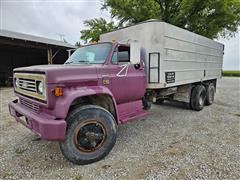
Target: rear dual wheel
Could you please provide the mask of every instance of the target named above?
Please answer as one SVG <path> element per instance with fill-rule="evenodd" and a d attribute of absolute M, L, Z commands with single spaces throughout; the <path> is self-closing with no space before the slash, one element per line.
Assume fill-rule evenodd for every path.
<path fill-rule="evenodd" d="M 64 156 L 70 161 L 76 164 L 82 165 L 92 163 L 98 161 L 102 159 L 110 152 L 114 145 L 116 141 L 117 133 L 117 126 L 114 118 L 110 112 L 101 107 L 93 105 L 86 105 L 72 110 L 67 118 L 67 125 L 68 123 L 65 139 L 64 141 L 60 142 L 60 148 Z"/>
<path fill-rule="evenodd" d="M 164 103 L 164 100 L 166 99 L 160 98 L 156 100 L 156 104 L 160 104 Z"/>
<path fill-rule="evenodd" d="M 212 82 L 206 87 L 202 85 L 198 85 L 193 88 L 191 95 L 190 105 L 191 109 L 198 111 L 202 110 L 205 104 L 206 105 L 211 105 L 213 103 L 215 94 L 215 87 Z"/>
<path fill-rule="evenodd" d="M 210 83 L 206 88 L 206 100 L 205 104 L 207 105 L 211 105 L 213 103 L 215 95 L 215 87 L 213 83 Z"/>
<path fill-rule="evenodd" d="M 191 96 L 190 105 L 191 109 L 198 111 L 202 110 L 205 104 L 206 98 L 206 90 L 204 86 L 202 85 L 198 85 L 194 87 L 192 91 Z"/>

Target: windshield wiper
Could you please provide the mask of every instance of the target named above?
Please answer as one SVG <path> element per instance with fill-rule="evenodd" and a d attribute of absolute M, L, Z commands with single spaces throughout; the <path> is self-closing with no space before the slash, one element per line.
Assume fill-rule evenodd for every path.
<path fill-rule="evenodd" d="M 77 62 L 82 63 L 90 64 L 90 62 L 88 61 L 81 60 Z M 71 61 L 64 63 L 65 64 L 73 64 L 74 62 L 75 61 Z"/>
<path fill-rule="evenodd" d="M 80 62 L 84 63 L 89 64 L 91 63 L 88 61 L 81 60 L 77 62 L 82 63 Z"/>
<path fill-rule="evenodd" d="M 66 62 L 63 64 L 71 64 L 75 61 L 68 61 L 70 62 Z"/>

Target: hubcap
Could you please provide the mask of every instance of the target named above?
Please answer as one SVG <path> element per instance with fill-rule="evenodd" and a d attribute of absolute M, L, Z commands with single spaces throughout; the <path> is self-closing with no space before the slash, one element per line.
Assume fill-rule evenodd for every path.
<path fill-rule="evenodd" d="M 105 128 L 99 121 L 95 120 L 87 120 L 87 121 L 80 123 L 75 130 L 74 135 L 74 143 L 77 149 L 84 152 L 92 152 L 100 148 L 103 144 L 106 138 L 106 130 Z"/>

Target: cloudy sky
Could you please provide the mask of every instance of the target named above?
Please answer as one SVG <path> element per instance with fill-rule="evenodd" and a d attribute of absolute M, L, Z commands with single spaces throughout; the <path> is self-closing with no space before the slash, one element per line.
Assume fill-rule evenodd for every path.
<path fill-rule="evenodd" d="M 102 17 L 110 20 L 110 15 L 108 12 L 100 10 L 101 6 L 101 0 L 32 0 L 0 0 L 0 28 L 2 29 L 35 35 L 59 40 L 61 35 L 70 43 L 75 44 L 75 42 L 79 41 L 80 34 L 80 30 L 84 28 L 83 21 L 87 19 Z M 225 44 L 225 52 L 223 68 L 230 70 L 240 69 L 240 45 L 239 32 L 235 37 L 228 40 L 222 39 L 217 40 Z"/>

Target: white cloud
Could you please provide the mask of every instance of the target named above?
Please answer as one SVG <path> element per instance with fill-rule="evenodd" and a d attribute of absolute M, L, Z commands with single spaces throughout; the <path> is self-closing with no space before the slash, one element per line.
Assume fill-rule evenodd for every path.
<path fill-rule="evenodd" d="M 220 42 L 224 44 L 225 46 L 224 56 L 223 65 L 223 69 L 226 70 L 240 70 L 240 41 L 239 36 L 240 36 L 239 32 L 237 33 L 236 33 L 235 37 L 234 37 L 230 39 L 224 39 L 222 38 L 218 40 Z"/>
<path fill-rule="evenodd" d="M 77 41 L 79 41 L 80 34 L 80 30 L 84 28 L 83 21 L 87 19 L 98 17 L 103 17 L 109 19 L 110 15 L 105 11 L 100 10 L 101 6 L 101 2 L 92 0 L 86 1 L 79 0 L 71 1 L 53 1 L 55 0 L 47 1 L 24 1 L 2 0 L 1 13 L 2 17 L 1 28 L 9 30 L 14 31 L 55 39 L 59 39 L 59 34 L 63 34 L 66 40 L 73 44 Z"/>

